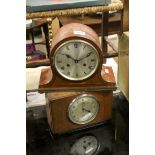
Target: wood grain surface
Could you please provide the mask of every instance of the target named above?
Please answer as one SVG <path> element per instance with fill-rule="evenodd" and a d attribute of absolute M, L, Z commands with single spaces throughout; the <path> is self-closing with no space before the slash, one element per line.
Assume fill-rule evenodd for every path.
<path fill-rule="evenodd" d="M 69 90 L 73 90 L 73 89 L 77 90 L 81 88 L 86 89 L 84 88 L 95 87 L 93 88 L 97 87 L 101 88 L 103 87 L 105 88 L 111 86 L 113 87 L 112 90 L 115 90 L 116 84 L 114 74 L 112 68 L 113 67 L 106 66 L 102 66 L 102 70 L 97 72 L 98 74 L 84 81 L 76 82 L 70 81 L 63 78 L 59 76 L 56 79 L 50 76 L 44 74 L 49 74 L 46 70 L 46 72 L 41 72 L 41 75 L 39 89 L 41 91 L 50 91 L 58 89 L 56 90 L 66 91 L 66 88 L 69 92 Z M 51 69 L 49 67 L 48 71 L 52 73 L 51 74 L 53 74 Z M 49 81 L 50 81 L 49 83 L 45 83 L 43 82 Z M 46 78 L 48 79 L 45 79 Z M 43 80 L 44 78 L 44 81 Z"/>
<path fill-rule="evenodd" d="M 108 91 L 106 92 L 82 92 L 77 94 L 74 92 L 75 94 L 70 95 L 66 94 L 66 98 L 62 98 L 59 96 L 60 98 L 56 100 L 52 100 L 51 98 L 53 95 L 53 93 L 48 93 L 47 96 L 47 102 L 46 106 L 47 112 L 48 122 L 50 126 L 52 131 L 54 134 L 58 134 L 68 132 L 79 129 L 91 126 L 105 121 L 111 119 L 112 115 L 112 91 Z M 95 118 L 95 119 L 90 122 L 83 125 L 79 125 L 72 122 L 70 120 L 68 116 L 68 107 L 72 100 L 78 96 L 85 93 L 94 95 L 97 99 L 99 102 L 99 109 L 98 113 Z M 65 94 L 66 93 L 63 93 L 63 97 Z M 60 95 L 59 92 L 58 94 Z"/>

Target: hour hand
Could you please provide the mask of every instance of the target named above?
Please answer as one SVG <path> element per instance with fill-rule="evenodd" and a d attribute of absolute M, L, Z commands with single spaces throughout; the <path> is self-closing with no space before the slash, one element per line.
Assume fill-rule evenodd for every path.
<path fill-rule="evenodd" d="M 82 110 L 87 112 L 90 113 L 91 111 L 84 108 L 82 108 Z"/>
<path fill-rule="evenodd" d="M 61 55 L 65 55 L 66 57 L 71 59 L 75 61 L 76 60 L 69 55 L 67 54 L 60 53 Z"/>

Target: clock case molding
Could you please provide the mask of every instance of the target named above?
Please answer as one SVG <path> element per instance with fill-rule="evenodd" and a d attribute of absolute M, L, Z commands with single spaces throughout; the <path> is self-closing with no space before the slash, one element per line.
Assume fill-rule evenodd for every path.
<path fill-rule="evenodd" d="M 102 80 L 103 81 L 98 81 L 98 79 L 96 78 L 88 79 L 91 80 L 91 83 L 90 83 L 84 81 L 74 83 L 77 85 L 72 85 L 72 82 L 69 82 L 68 85 L 63 81 L 60 85 L 56 85 L 52 82 L 53 76 L 52 70 L 50 68 L 42 70 L 41 73 L 39 85 L 39 89 L 37 90 L 41 93 L 42 92 L 48 92 L 55 91 L 53 92 L 70 91 L 113 91 L 117 89 L 117 88 L 114 75 L 113 72 L 112 67 L 103 65 L 100 73 Z"/>
<path fill-rule="evenodd" d="M 111 67 L 107 67 L 103 66 L 103 58 L 104 56 L 100 46 L 99 38 L 95 31 L 87 26 L 79 23 L 73 23 L 71 24 L 67 24 L 60 29 L 59 30 L 54 37 L 52 41 L 52 49 L 50 54 L 51 66 L 51 70 L 49 74 L 51 76 L 46 77 L 45 83 L 42 82 L 42 83 L 39 87 L 40 90 L 53 90 L 53 88 L 62 90 L 64 89 L 71 90 L 78 90 L 80 87 L 80 90 L 86 87 L 90 87 L 90 88 L 95 86 L 109 89 L 111 87 L 112 90 L 116 89 L 116 85 L 114 75 Z M 97 69 L 93 75 L 87 79 L 80 81 L 74 81 L 68 80 L 64 78 L 57 72 L 55 67 L 53 58 L 56 50 L 60 45 L 69 40 L 83 40 L 91 44 L 97 49 L 99 56 L 99 64 Z M 45 78 L 43 75 L 40 76 Z M 73 33 L 75 32 L 80 32 L 78 33 Z M 105 69 L 106 70 L 108 71 L 106 73 Z"/>

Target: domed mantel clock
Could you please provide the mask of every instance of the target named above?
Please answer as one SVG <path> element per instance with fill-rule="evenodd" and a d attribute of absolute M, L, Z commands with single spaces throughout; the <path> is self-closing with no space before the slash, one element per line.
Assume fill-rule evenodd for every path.
<path fill-rule="evenodd" d="M 52 49 L 50 55 L 50 59 L 53 78 L 52 76 L 51 80 L 46 80 L 51 82 L 47 83 L 49 84 L 41 85 L 40 88 L 61 87 L 67 88 L 87 87 L 92 86 L 90 87 L 97 86 L 114 86 L 115 84 L 113 72 L 111 67 L 107 67 L 103 69 L 103 53 L 100 46 L 99 38 L 95 31 L 89 27 L 85 25 L 78 23 L 72 23 L 65 25 L 58 30 L 52 41 Z"/>

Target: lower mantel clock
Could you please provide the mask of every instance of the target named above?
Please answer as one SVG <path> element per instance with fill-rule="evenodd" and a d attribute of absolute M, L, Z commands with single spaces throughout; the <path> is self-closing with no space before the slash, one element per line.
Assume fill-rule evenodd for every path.
<path fill-rule="evenodd" d="M 112 91 L 105 91 L 103 92 L 57 92 L 49 93 L 46 95 L 47 99 L 47 103 L 46 105 L 48 122 L 50 127 L 53 134 L 60 134 L 77 130 L 100 124 L 107 120 L 111 119 L 112 115 Z"/>

